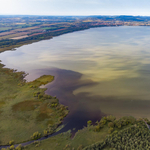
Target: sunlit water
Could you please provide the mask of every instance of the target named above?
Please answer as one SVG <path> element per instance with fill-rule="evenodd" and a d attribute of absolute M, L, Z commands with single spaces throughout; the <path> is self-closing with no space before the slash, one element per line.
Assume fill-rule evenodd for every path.
<path fill-rule="evenodd" d="M 44 74 L 50 74 L 55 76 L 55 81 L 47 85 L 48 90 L 45 92 L 58 97 L 61 103 L 69 106 L 70 113 L 66 118 L 64 122 L 66 125 L 66 129 L 72 129 L 74 128 L 79 129 L 83 127 L 89 119 L 95 121 L 104 115 L 111 114 L 119 117 L 129 115 L 137 117 L 146 117 L 150 119 L 150 27 L 122 27 L 113 27 L 95 28 L 62 35 L 49 40 L 46 40 L 23 46 L 14 51 L 7 51 L 0 54 L 0 59 L 7 67 L 16 69 L 30 73 L 27 77 L 28 82 Z"/>

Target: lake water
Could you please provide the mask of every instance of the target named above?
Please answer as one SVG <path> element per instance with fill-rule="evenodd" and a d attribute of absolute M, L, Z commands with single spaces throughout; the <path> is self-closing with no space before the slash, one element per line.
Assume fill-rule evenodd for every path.
<path fill-rule="evenodd" d="M 49 40 L 46 40 L 23 46 L 15 50 L 17 51 L 7 51 L 0 54 L 0 59 L 7 67 L 17 69 L 20 71 L 24 71 L 30 74 L 25 78 L 29 81 L 33 80 L 38 77 L 45 74 L 50 74 L 55 76 L 55 80 L 51 84 L 46 85 L 47 89 L 46 93 L 59 97 L 60 103 L 69 106 L 70 114 L 65 118 L 64 123 L 66 126 L 63 130 L 76 128 L 76 130 L 81 128 L 86 125 L 87 120 L 95 121 L 101 118 L 102 116 L 111 114 L 117 117 L 126 116 L 130 115 L 138 118 L 141 117 L 146 117 L 150 119 L 150 27 L 130 27 L 124 26 L 122 27 L 112 27 L 94 28 L 82 31 L 75 32 L 59 36 Z"/>

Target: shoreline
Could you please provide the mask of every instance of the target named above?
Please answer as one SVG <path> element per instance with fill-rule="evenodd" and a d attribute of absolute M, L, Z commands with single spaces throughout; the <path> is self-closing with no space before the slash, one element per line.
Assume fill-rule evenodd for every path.
<path fill-rule="evenodd" d="M 15 49 L 20 47 L 26 45 L 38 42 L 44 40 L 49 40 L 53 38 L 54 37 L 60 36 L 68 33 L 72 33 L 74 32 L 81 31 L 93 28 L 97 28 L 110 27 L 117 27 L 124 26 L 128 26 L 132 27 L 130 26 L 136 27 L 145 26 L 149 27 L 146 25 L 97 25 L 99 26 L 95 26 L 80 28 L 72 28 L 68 30 L 59 31 L 55 32 L 52 33 L 48 32 L 44 34 L 42 34 L 39 36 L 44 35 L 42 36 L 46 35 L 47 36 L 41 39 L 37 39 L 40 37 L 36 36 L 32 36 L 36 39 L 34 40 L 29 39 L 27 38 L 29 37 L 25 38 L 22 39 L 26 41 L 22 42 L 19 42 L 17 40 L 13 40 L 17 42 L 19 43 L 15 44 L 17 45 L 12 45 L 8 47 L 7 46 L 2 48 L 0 46 L 0 53 L 3 52 L 10 50 L 15 50 Z"/>
<path fill-rule="evenodd" d="M 34 42 L 29 43 L 29 44 L 34 43 Z M 38 41 L 35 41 L 35 42 L 38 42 Z M 3 50 L 6 51 L 6 50 Z M 23 46 L 21 45 L 21 46 Z M 46 39 L 45 39 L 46 40 Z M 40 41 L 40 40 L 39 41 Z M 27 44 L 28 44 L 28 43 Z M 24 44 L 23 44 L 24 45 Z M 19 47 L 20 47 L 20 46 Z M 16 48 L 16 47 L 15 47 Z M 1 63 L 1 62 L 0 63 Z"/>
<path fill-rule="evenodd" d="M 43 131 L 44 129 L 44 134 L 40 133 L 41 135 L 37 139 L 42 139 L 48 136 L 51 136 L 59 131 L 58 129 L 60 128 L 64 118 L 68 115 L 69 111 L 67 106 L 60 104 L 58 99 L 49 95 L 48 95 L 44 92 L 48 89 L 46 88 L 40 88 L 41 85 L 46 85 L 54 80 L 54 76 L 48 75 L 44 75 L 30 82 L 26 82 L 25 78 L 27 74 L 24 72 L 18 72 L 15 70 L 7 68 L 4 68 L 5 64 L 4 66 L 0 61 L 1 71 L 1 77 L 7 80 L 7 78 L 13 78 L 14 81 L 17 85 L 18 90 L 19 94 L 17 92 L 13 102 L 13 104 L 11 104 L 11 100 L 8 96 L 7 100 L 5 97 L 7 96 L 1 92 L 4 98 L 0 98 L 1 99 L 0 104 L 0 112 L 1 117 L 3 123 L 7 122 L 7 120 L 2 119 L 3 118 L 8 118 L 10 117 L 4 114 L 10 113 L 7 110 L 10 107 L 10 110 L 13 111 L 13 115 L 17 115 L 18 111 L 21 115 L 23 111 L 24 112 L 26 113 L 24 115 L 28 114 L 30 110 L 31 115 L 33 111 L 34 115 L 35 114 L 37 110 L 34 112 L 35 109 L 38 109 L 39 113 L 43 114 L 45 113 L 46 114 L 45 110 L 50 111 L 51 110 L 55 117 L 55 115 L 56 115 L 58 119 L 52 119 L 53 123 L 51 131 L 46 130 L 48 129 L 42 128 L 40 129 L 37 123 L 37 127 L 36 125 L 35 128 L 39 128 L 39 132 Z M 32 139 L 28 138 L 30 139 L 24 140 L 22 142 L 15 140 L 14 140 L 17 145 L 15 146 L 17 146 L 21 143 L 33 143 L 36 139 Z M 29 99 L 28 101 L 25 97 L 21 98 L 22 94 L 24 97 L 24 93 L 21 93 L 24 91 L 30 95 L 33 93 L 33 97 L 28 95 Z M 0 148 L 8 147 L 11 145 L 2 144 L 1 142 Z M 6 93 L 7 93 L 11 87 L 11 83 L 9 83 L 9 87 L 6 89 L 4 86 Z M 12 125 L 13 132 L 17 132 L 17 131 L 16 127 Z M 45 122 L 38 122 L 43 125 L 43 128 L 45 126 Z M 4 84 L 5 84 L 5 80 L 1 79 L 3 83 Z M 45 112 L 40 112 L 43 108 L 44 106 L 44 111 Z M 16 87 L 13 83 L 12 85 L 16 90 Z M 25 129 L 21 134 L 22 134 L 27 131 Z M 9 143 L 9 139 L 4 143 Z M 56 107 L 52 106 L 53 104 L 57 105 Z M 62 108 L 62 110 L 59 116 L 59 112 Z M 19 100 L 15 98 L 19 96 Z M 23 125 L 24 124 L 24 120 L 21 120 L 22 121 Z M 26 137 L 22 137 L 22 139 L 26 139 Z M 37 113 L 37 119 L 39 119 L 40 115 L 39 118 Z M 28 132 L 29 136 L 31 131 Z M 11 131 L 10 133 L 6 133 L 8 134 L 12 134 Z M 17 118 L 16 118 L 16 122 L 20 120 L 17 120 Z M 4 130 L 4 134 L 3 136 L 6 134 Z M 13 134 L 14 137 L 17 134 Z M 34 125 L 30 128 L 32 129 Z M 5 107 L 5 103 L 7 104 L 6 106 Z M 33 131 L 31 135 L 34 133 Z M 7 105 L 9 105 L 10 105 L 9 107 Z M 46 107 L 48 107 L 49 108 L 45 108 Z M 29 118 L 28 121 L 30 121 Z M 30 124 L 30 123 L 31 122 L 27 123 Z M 2 128 L 4 128 L 3 125 Z M 21 127 L 20 125 L 19 128 Z"/>
<path fill-rule="evenodd" d="M 80 28 L 80 27 L 76 29 L 77 28 L 71 28 L 64 31 L 59 31 L 51 33 L 50 32 L 43 34 L 42 34 L 39 36 L 44 35 L 43 36 L 47 34 L 47 36 L 42 39 L 38 39 L 38 38 L 38 36 L 34 36 L 36 39 L 37 37 L 37 40 L 31 40 L 27 38 L 29 37 L 22 39 L 26 41 L 23 42 L 18 42 L 18 44 L 7 47 L 8 46 L 1 48 L 0 46 L 0 53 L 8 50 L 11 50 L 21 47 L 21 46 L 30 44 L 44 40 L 48 40 L 54 38 L 52 37 L 56 37 L 64 34 L 71 33 L 78 31 L 82 31 L 88 29 L 94 28 L 107 27 L 113 27 L 126 26 L 124 25 L 116 25 L 118 26 L 114 25 L 102 25 L 98 26 L 86 27 Z M 13 40 L 17 42 L 18 41 L 20 40 Z"/>

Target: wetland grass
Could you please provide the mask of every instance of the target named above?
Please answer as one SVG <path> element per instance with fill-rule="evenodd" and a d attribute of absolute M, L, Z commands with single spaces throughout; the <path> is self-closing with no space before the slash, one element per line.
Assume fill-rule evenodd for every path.
<path fill-rule="evenodd" d="M 0 138 L 0 145 L 6 145 L 10 143 L 8 142 L 14 140 L 14 143 L 23 143 L 21 142 L 32 140 L 31 137 L 34 133 L 38 132 L 42 136 L 44 136 L 44 130 L 48 129 L 52 132 L 47 132 L 47 134 L 53 133 L 61 122 L 62 118 L 63 118 L 68 114 L 68 110 L 62 105 L 60 105 L 57 98 L 45 94 L 45 89 L 40 89 L 39 86 L 44 85 L 54 80 L 54 77 L 50 75 L 45 75 L 31 82 L 26 82 L 23 78 L 27 75 L 23 72 L 18 72 L 12 69 L 4 68 L 4 65 L 0 64 L 0 101 L 0 133 L 1 131 Z M 52 104 L 57 104 L 56 107 L 52 107 Z"/>

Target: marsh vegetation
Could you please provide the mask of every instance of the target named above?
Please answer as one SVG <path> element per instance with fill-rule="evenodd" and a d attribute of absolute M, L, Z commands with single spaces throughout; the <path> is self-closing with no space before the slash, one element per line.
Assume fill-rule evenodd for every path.
<path fill-rule="evenodd" d="M 150 147 L 149 143 L 150 141 L 150 132 L 145 123 L 142 119 L 136 119 L 133 117 L 127 116 L 129 117 L 123 117 L 119 119 L 117 119 L 113 116 L 106 116 L 108 117 L 104 117 L 99 121 L 97 121 L 95 125 L 89 121 L 87 122 L 87 126 L 77 132 L 73 138 L 72 140 L 70 131 L 66 132 L 36 143 L 32 143 L 32 144 L 23 148 L 26 150 L 39 150 L 43 149 L 56 150 L 61 150 L 59 149 L 66 150 L 124 150 L 139 149 L 148 150 Z M 145 118 L 145 121 L 148 122 L 148 119 Z"/>
<path fill-rule="evenodd" d="M 55 132 L 56 129 L 63 119 L 68 113 L 68 109 L 64 106 L 59 104 L 59 100 L 55 97 L 50 96 L 45 94 L 45 90 L 38 87 L 44 85 L 48 83 L 53 81 L 54 77 L 50 75 L 45 76 L 41 76 L 41 77 L 31 82 L 27 82 L 23 78 L 27 75 L 23 72 L 18 72 L 12 69 L 4 68 L 4 65 L 0 64 L 0 102 L 0 140 L 0 145 L 7 145 L 7 144 L 11 145 L 17 143 L 21 143 L 25 141 L 38 139 L 39 138 Z"/>

